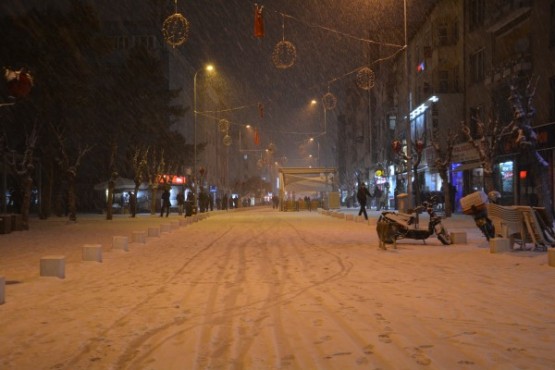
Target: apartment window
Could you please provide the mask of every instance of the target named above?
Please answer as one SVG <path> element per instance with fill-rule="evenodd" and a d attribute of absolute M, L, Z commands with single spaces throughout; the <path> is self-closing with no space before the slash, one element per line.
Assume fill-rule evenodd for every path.
<path fill-rule="evenodd" d="M 438 41 L 440 46 L 445 46 L 449 45 L 449 38 L 448 25 L 445 23 L 443 23 L 438 25 L 438 30 L 437 28 L 438 36 Z"/>
<path fill-rule="evenodd" d="M 117 49 L 124 50 L 130 48 L 130 42 L 129 38 L 125 36 L 120 36 L 122 37 L 118 37 L 117 39 L 116 46 L 117 44 Z"/>
<path fill-rule="evenodd" d="M 469 0 L 469 26 L 471 31 L 482 26 L 484 22 L 485 6 L 485 0 Z"/>
<path fill-rule="evenodd" d="M 476 52 L 470 56 L 470 74 L 471 82 L 476 83 L 483 81 L 484 77 L 484 49 L 480 49 L 480 50 Z"/>
<path fill-rule="evenodd" d="M 449 91 L 449 75 L 448 71 L 442 70 L 444 71 L 439 71 L 439 92 L 442 93 L 448 93 Z"/>

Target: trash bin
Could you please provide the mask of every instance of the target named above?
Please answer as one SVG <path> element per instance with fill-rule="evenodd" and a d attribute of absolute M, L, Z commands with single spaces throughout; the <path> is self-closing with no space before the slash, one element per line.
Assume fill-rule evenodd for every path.
<path fill-rule="evenodd" d="M 401 212 L 407 212 L 408 206 L 408 194 L 406 193 L 401 193 L 397 195 L 397 210 Z"/>

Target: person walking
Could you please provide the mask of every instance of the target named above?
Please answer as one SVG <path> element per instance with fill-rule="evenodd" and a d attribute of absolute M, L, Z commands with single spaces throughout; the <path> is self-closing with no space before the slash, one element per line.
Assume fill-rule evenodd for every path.
<path fill-rule="evenodd" d="M 368 220 L 368 217 L 366 209 L 367 198 L 371 196 L 370 192 L 369 192 L 364 183 L 361 183 L 357 192 L 357 199 L 359 203 L 360 207 L 360 209 L 358 215 L 364 214 L 365 219 Z"/>
<path fill-rule="evenodd" d="M 178 214 L 181 216 L 183 214 L 185 201 L 185 197 L 183 192 L 179 192 L 176 198 L 178 207 Z"/>
<path fill-rule="evenodd" d="M 170 193 L 168 189 L 166 188 L 162 194 L 161 198 L 162 202 L 161 207 L 160 217 L 164 217 L 163 216 L 164 211 L 166 211 L 166 217 L 168 217 L 170 209 Z"/>

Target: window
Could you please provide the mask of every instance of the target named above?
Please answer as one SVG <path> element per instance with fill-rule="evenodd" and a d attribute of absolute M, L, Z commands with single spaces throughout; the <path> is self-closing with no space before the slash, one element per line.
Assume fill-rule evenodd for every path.
<path fill-rule="evenodd" d="M 442 93 L 448 93 L 449 91 L 449 75 L 448 71 L 442 70 L 444 71 L 439 71 L 439 92 Z"/>
<path fill-rule="evenodd" d="M 480 50 L 476 52 L 470 56 L 470 74 L 471 82 L 476 83 L 480 82 L 484 80 L 484 49 L 480 49 Z"/>
<path fill-rule="evenodd" d="M 449 45 L 449 36 L 448 27 L 446 23 L 443 23 L 438 25 L 438 41 L 440 46 L 445 46 Z"/>
<path fill-rule="evenodd" d="M 484 15 L 485 3 L 484 5 L 485 0 L 469 0 L 469 27 L 471 31 L 483 25 L 484 21 Z"/>
<path fill-rule="evenodd" d="M 460 92 L 459 73 L 459 67 L 457 66 L 455 66 L 452 71 L 453 90 L 453 92 L 457 93 Z"/>

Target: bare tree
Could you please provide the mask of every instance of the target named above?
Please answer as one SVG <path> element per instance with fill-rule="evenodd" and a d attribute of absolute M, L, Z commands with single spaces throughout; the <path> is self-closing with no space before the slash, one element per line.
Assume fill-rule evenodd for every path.
<path fill-rule="evenodd" d="M 77 221 L 76 213 L 77 209 L 76 202 L 75 181 L 78 169 L 81 164 L 82 158 L 93 148 L 89 145 L 81 146 L 80 144 L 73 155 L 69 154 L 69 149 L 65 139 L 65 135 L 63 131 L 51 125 L 51 127 L 57 140 L 59 152 L 59 156 L 57 157 L 57 161 L 60 167 L 65 173 L 67 177 L 66 179 L 68 184 L 67 194 L 68 202 L 68 215 L 70 221 Z"/>
<path fill-rule="evenodd" d="M 163 170 L 165 165 L 164 154 L 163 150 L 158 151 L 154 150 L 149 150 L 150 155 L 147 155 L 147 161 L 145 167 L 145 173 L 148 184 L 151 199 L 151 203 L 150 210 L 151 214 L 156 214 L 156 205 L 157 193 L 159 185 L 160 179 L 161 174 L 163 174 Z"/>
<path fill-rule="evenodd" d="M 444 148 L 441 147 L 437 132 L 433 134 L 431 143 L 435 151 L 435 159 L 434 164 L 442 180 L 443 186 L 443 193 L 445 201 L 445 213 L 446 217 L 450 217 L 453 211 L 453 205 L 451 201 L 453 194 L 451 194 L 452 190 L 449 181 L 449 171 L 452 160 L 453 149 L 458 139 L 458 135 L 450 130 L 447 132 L 447 140 Z"/>
<path fill-rule="evenodd" d="M 33 176 L 35 169 L 33 158 L 38 138 L 38 124 L 35 122 L 31 131 L 26 137 L 25 144 L 25 149 L 22 156 L 16 154 L 15 150 L 9 150 L 7 147 L 7 140 L 4 135 L 0 139 L 0 153 L 10 153 L 11 155 L 6 156 L 7 162 L 12 171 L 18 178 L 20 184 L 21 194 L 21 206 L 20 210 L 22 217 L 22 226 L 25 230 L 29 229 L 29 213 L 31 202 L 31 197 L 33 181 Z"/>
<path fill-rule="evenodd" d="M 394 152 L 401 160 L 405 162 L 406 167 L 412 166 L 412 168 L 414 179 L 413 185 L 414 185 L 412 189 L 415 195 L 415 204 L 420 204 L 421 200 L 421 191 L 419 182 L 418 177 L 418 168 L 422 160 L 423 150 L 425 146 L 425 142 L 422 137 L 411 144 L 412 153 L 409 155 L 402 151 L 402 143 L 398 140 L 394 140 L 392 144 L 392 148 Z"/>
<path fill-rule="evenodd" d="M 115 182 L 119 175 L 116 164 L 117 152 L 117 145 L 114 141 L 111 145 L 111 151 L 109 168 L 110 170 L 110 175 L 108 183 L 108 189 L 106 209 L 106 220 L 112 220 L 113 216 L 113 202 L 115 187 Z"/>
<path fill-rule="evenodd" d="M 543 205 L 547 211 L 549 224 L 553 224 L 553 203 L 549 186 L 548 169 L 549 164 L 541 155 L 537 149 L 537 135 L 531 126 L 536 114 L 536 111 L 533 102 L 538 78 L 535 82 L 529 81 L 525 90 L 525 100 L 524 102 L 515 84 L 511 85 L 511 91 L 509 99 L 513 110 L 513 119 L 510 124 L 513 132 L 516 133 L 516 144 L 519 146 L 523 159 L 529 162 L 532 175 L 535 187 L 535 193 L 538 197 L 538 203 Z"/>
<path fill-rule="evenodd" d="M 135 217 L 137 209 L 137 196 L 140 186 L 145 179 L 147 172 L 147 162 L 148 153 L 149 149 L 136 148 L 134 151 L 132 161 L 133 178 L 135 186 L 134 187 L 134 192 L 130 196 L 130 209 L 131 217 Z"/>
<path fill-rule="evenodd" d="M 503 125 L 498 119 L 494 119 L 490 114 L 487 123 L 483 122 L 480 117 L 475 117 L 477 127 L 475 136 L 472 135 L 470 127 L 464 122 L 461 123 L 462 127 L 462 132 L 468 141 L 476 150 L 478 154 L 484 174 L 484 187 L 487 193 L 495 189 L 494 174 L 493 168 L 496 158 L 499 154 L 499 144 L 502 137 L 511 131 L 511 124 Z"/>

